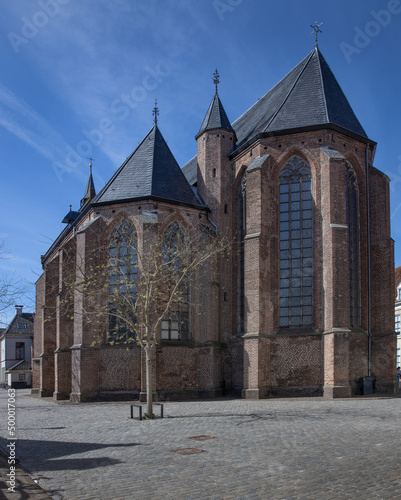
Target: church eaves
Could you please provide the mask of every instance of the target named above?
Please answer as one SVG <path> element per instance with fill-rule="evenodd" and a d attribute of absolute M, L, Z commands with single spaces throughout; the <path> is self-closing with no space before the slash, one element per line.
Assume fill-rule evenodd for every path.
<path fill-rule="evenodd" d="M 196 196 L 179 166 L 156 124 L 139 145 L 116 172 L 110 180 L 95 198 L 93 204 L 105 204 L 150 198 L 196 206 L 203 206 Z"/>
<path fill-rule="evenodd" d="M 315 47 L 313 51 L 305 58 L 276 85 L 239 118 L 233 124 L 238 139 L 237 146 L 249 141 L 259 133 L 270 132 L 333 124 L 366 138 L 366 134 L 357 118 L 335 77 L 319 49 Z"/>

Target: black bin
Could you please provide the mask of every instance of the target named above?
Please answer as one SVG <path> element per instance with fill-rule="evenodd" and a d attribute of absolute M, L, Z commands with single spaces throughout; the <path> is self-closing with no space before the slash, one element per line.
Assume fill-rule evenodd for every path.
<path fill-rule="evenodd" d="M 362 388 L 361 386 L 362 391 L 362 395 L 366 395 L 371 394 L 374 392 L 374 377 L 364 377 L 362 380 Z"/>

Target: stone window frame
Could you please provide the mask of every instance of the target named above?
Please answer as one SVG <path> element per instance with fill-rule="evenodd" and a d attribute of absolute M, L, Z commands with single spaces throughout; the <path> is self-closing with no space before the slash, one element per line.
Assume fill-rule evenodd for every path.
<path fill-rule="evenodd" d="M 312 192 L 312 184 L 313 180 L 310 165 L 301 157 L 293 155 L 280 170 L 278 180 L 278 223 L 279 245 L 278 253 L 279 313 L 279 329 L 286 329 L 312 327 L 314 323 L 314 288 L 313 277 L 314 255 L 314 223 L 314 210 Z"/>
<path fill-rule="evenodd" d="M 161 322 L 161 341 L 166 342 L 188 342 L 190 339 L 190 333 L 191 307 L 190 303 L 191 291 L 190 281 L 182 281 L 181 295 L 187 296 L 187 300 L 180 300 L 174 303 Z M 170 273 L 172 264 L 171 254 L 174 250 L 174 241 L 180 234 L 185 235 L 186 230 L 182 223 L 177 219 L 169 223 L 163 232 L 162 243 L 162 259 L 166 255 L 169 262 L 169 268 L 165 270 Z M 179 261 L 175 265 L 180 266 Z"/>
<path fill-rule="evenodd" d="M 129 219 L 125 218 L 117 222 L 110 233 L 108 239 L 107 250 L 109 270 L 109 288 L 110 294 L 114 292 L 116 288 L 119 288 L 119 293 L 136 293 L 136 281 L 138 274 L 138 254 L 137 250 L 138 238 L 138 234 L 134 225 Z M 108 319 L 108 342 L 118 344 L 125 343 L 136 334 L 129 330 L 127 323 L 110 313 Z M 128 247 L 123 245 L 131 241 L 134 243 L 129 246 L 129 257 L 127 258 L 128 252 L 121 250 Z M 110 311 L 114 306 L 110 301 L 109 305 Z M 117 268 L 113 263 L 116 258 Z"/>

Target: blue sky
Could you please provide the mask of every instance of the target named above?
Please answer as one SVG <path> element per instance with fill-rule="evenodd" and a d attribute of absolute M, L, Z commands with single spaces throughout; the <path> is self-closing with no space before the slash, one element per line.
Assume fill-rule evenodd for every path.
<path fill-rule="evenodd" d="M 33 284 L 41 273 L 40 258 L 64 227 L 61 221 L 71 206 L 77 210 L 85 189 L 89 170 L 87 157 L 94 156 L 94 179 L 97 192 L 152 127 L 152 108 L 157 97 L 160 111 L 159 126 L 179 164 L 183 166 L 196 152 L 195 137 L 214 93 L 212 76 L 216 66 L 221 76 L 219 94 L 230 120 L 234 121 L 313 49 L 314 39 L 309 25 L 322 22 L 319 46 L 369 137 L 378 143 L 375 165 L 392 179 L 391 192 L 392 233 L 396 250 L 395 265 L 401 266 L 401 140 L 400 136 L 401 22 L 401 2 L 397 0 L 285 0 L 31 0 L 4 0 L 0 22 L 0 46 L 2 66 L 0 81 L 1 210 L 0 238 L 9 252 L 9 259 L 0 261 L 0 275 L 21 276 Z M 34 306 L 25 298 L 25 306 L 32 310 Z"/>

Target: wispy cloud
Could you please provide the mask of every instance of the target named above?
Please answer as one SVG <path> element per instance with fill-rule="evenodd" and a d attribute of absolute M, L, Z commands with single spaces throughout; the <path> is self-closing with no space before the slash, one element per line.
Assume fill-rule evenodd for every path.
<path fill-rule="evenodd" d="M 63 138 L 58 134 L 46 120 L 22 99 L 16 95 L 0 83 L 0 125 L 23 142 L 32 148 L 43 157 L 49 161 L 54 162 L 62 158 L 63 152 L 67 145 Z"/>

